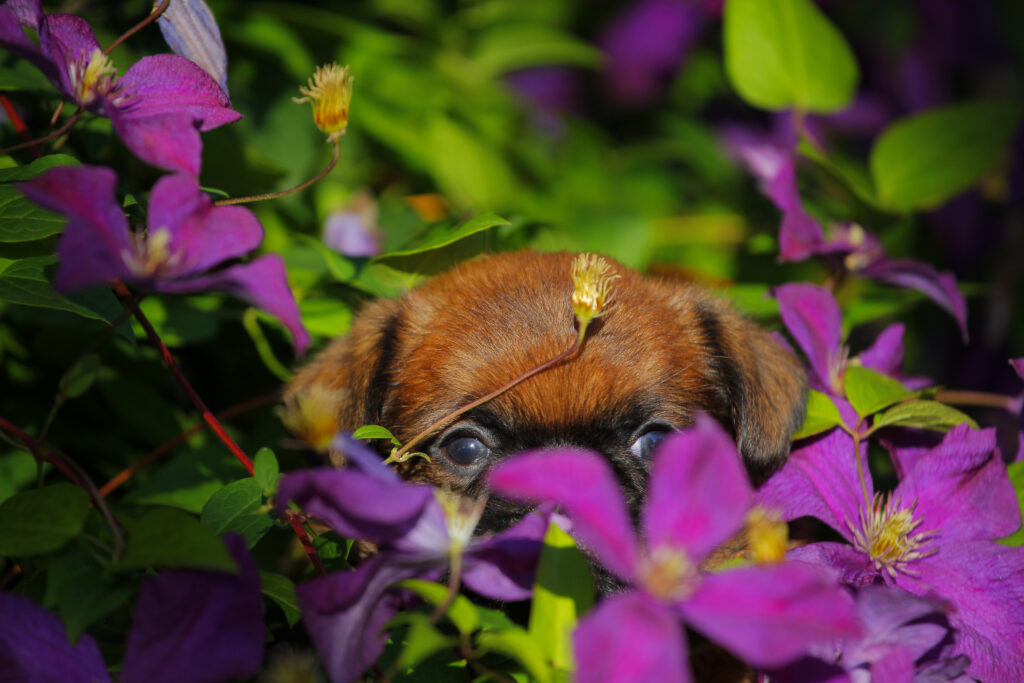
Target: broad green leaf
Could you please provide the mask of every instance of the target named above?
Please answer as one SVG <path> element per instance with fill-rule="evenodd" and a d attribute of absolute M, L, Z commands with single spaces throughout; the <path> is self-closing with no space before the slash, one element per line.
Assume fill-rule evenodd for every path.
<path fill-rule="evenodd" d="M 289 626 L 293 626 L 301 619 L 301 611 L 297 603 L 296 593 L 294 583 L 282 574 L 260 571 L 261 591 L 282 609 Z"/>
<path fill-rule="evenodd" d="M 266 447 L 258 449 L 253 461 L 254 467 L 254 478 L 266 494 L 271 495 L 276 492 L 280 476 L 279 465 L 276 456 L 272 450 Z"/>
<path fill-rule="evenodd" d="M 207 526 L 188 513 L 174 508 L 161 507 L 150 510 L 140 518 L 134 520 L 126 518 L 122 520 L 128 533 L 124 550 L 119 562 L 119 567 L 130 568 L 166 567 L 206 569 L 237 573 L 238 568 L 221 539 Z"/>
<path fill-rule="evenodd" d="M 445 613 L 460 632 L 464 634 L 470 634 L 480 626 L 480 620 L 476 610 L 476 606 L 460 593 L 454 600 Z M 399 585 L 417 594 L 427 602 L 435 606 L 439 605 L 446 600 L 448 592 L 448 586 L 432 582 L 416 579 L 403 580 Z"/>
<path fill-rule="evenodd" d="M 41 207 L 24 196 L 13 183 L 34 178 L 50 167 L 64 165 L 77 165 L 77 160 L 70 156 L 57 154 L 40 158 L 26 165 L 0 170 L 0 231 L 0 242 L 28 242 L 38 240 L 61 232 L 66 222 L 65 217 Z"/>
<path fill-rule="evenodd" d="M 154 505 L 168 505 L 199 514 L 210 497 L 229 482 L 248 475 L 245 469 L 217 443 L 197 450 L 184 453 L 176 457 L 159 469 L 138 488 L 126 495 L 125 499 L 130 502 Z"/>
<path fill-rule="evenodd" d="M 132 582 L 123 576 L 115 577 L 104 571 L 91 559 L 69 546 L 70 553 L 66 551 L 49 563 L 48 568 L 44 606 L 56 611 L 65 623 L 70 641 L 75 642 L 81 633 L 92 624 L 127 603 L 135 592 Z"/>
<path fill-rule="evenodd" d="M 516 199 L 522 191 L 503 151 L 490 146 L 476 132 L 444 115 L 437 115 L 427 124 L 425 132 L 430 152 L 429 157 L 432 173 L 444 194 L 460 205 L 478 209 L 492 208 L 497 209 L 516 204 Z"/>
<path fill-rule="evenodd" d="M 479 37 L 471 62 L 474 71 L 482 80 L 490 79 L 512 70 L 541 65 L 564 65 L 594 67 L 600 63 L 602 53 L 592 45 L 568 34 L 543 25 L 520 22 L 496 24 Z"/>
<path fill-rule="evenodd" d="M 69 483 L 60 482 L 42 488 L 27 491 L 13 495 L 0 505 L 0 556 L 19 557 L 45 553 L 55 550 L 80 533 L 89 510 L 89 497 L 82 489 Z"/>
<path fill-rule="evenodd" d="M 527 671 L 539 683 L 549 683 L 552 679 L 552 673 L 545 661 L 542 652 L 544 647 L 533 636 L 520 628 L 516 627 L 511 629 L 499 631 L 487 631 L 478 635 L 477 642 L 480 647 L 509 656 L 519 661 Z"/>
<path fill-rule="evenodd" d="M 431 624 L 428 616 L 418 612 L 404 612 L 399 614 L 385 625 L 383 630 L 393 629 L 399 626 L 409 626 L 404 638 L 404 646 L 396 664 L 400 671 L 411 669 L 430 657 L 448 648 L 456 646 L 459 642 L 457 638 L 443 635 L 435 626 Z"/>
<path fill-rule="evenodd" d="M 71 156 L 62 154 L 53 154 L 42 157 L 24 165 L 0 169 L 0 183 L 13 183 L 28 180 L 37 176 L 52 167 L 68 165 L 79 165 L 78 160 Z"/>
<path fill-rule="evenodd" d="M 59 96 L 52 84 L 42 73 L 26 60 L 18 60 L 0 69 L 0 91 L 21 92 L 36 92 L 48 95 Z"/>
<path fill-rule="evenodd" d="M 1015 489 L 1020 509 L 1024 514 L 1024 462 L 1016 462 L 1007 465 L 1007 470 L 1011 483 Z M 999 541 L 1005 545 L 1016 547 L 1024 545 L 1024 526 L 1013 534 Z"/>
<path fill-rule="evenodd" d="M 808 394 L 806 418 L 803 425 L 793 436 L 794 440 L 820 433 L 842 423 L 841 415 L 830 397 L 823 393 L 811 389 Z"/>
<path fill-rule="evenodd" d="M 33 482 L 36 478 L 38 471 L 38 464 L 36 460 L 30 453 L 20 450 L 13 450 L 0 456 L 0 502 L 5 501 L 20 490 Z M 43 472 L 50 466 L 45 465 Z"/>
<path fill-rule="evenodd" d="M 848 104 L 856 89 L 859 73 L 852 51 L 843 36 L 827 17 L 809 0 L 728 0 L 724 12 L 724 42 L 726 70 L 730 80 L 741 97 L 754 106 L 771 110 L 793 108 L 806 112 L 835 112 Z"/>
<path fill-rule="evenodd" d="M 896 380 L 880 373 L 860 366 L 850 366 L 846 371 L 844 379 L 845 393 L 852 406 L 859 416 L 865 417 L 885 408 L 910 396 L 911 392 Z"/>
<path fill-rule="evenodd" d="M 509 225 L 508 221 L 490 212 L 483 212 L 457 226 L 452 226 L 441 224 L 436 226 L 419 239 L 410 248 L 385 254 L 379 256 L 374 260 L 386 263 L 394 262 L 406 257 L 418 255 L 447 246 L 472 235 L 500 225 Z"/>
<path fill-rule="evenodd" d="M 1016 102 L 981 101 L 934 109 L 896 122 L 883 132 L 872 149 L 870 160 L 871 173 L 879 203 L 890 210 L 901 211 L 923 210 L 935 208 L 962 191 L 971 187 L 1005 155 L 1021 115 L 1022 105 Z"/>
<path fill-rule="evenodd" d="M 237 533 L 242 535 L 250 549 L 272 527 L 272 521 L 267 510 L 260 510 L 263 506 L 263 486 L 253 478 L 247 478 L 230 483 L 212 495 L 203 508 L 200 519 L 218 534 Z"/>
<path fill-rule="evenodd" d="M 352 310 L 344 303 L 333 298 L 308 298 L 301 301 L 299 305 L 301 318 L 304 325 L 311 334 L 331 338 L 337 337 L 346 333 L 350 328 L 353 316 Z"/>
<path fill-rule="evenodd" d="M 390 431 L 383 427 L 378 425 L 365 425 L 356 429 L 352 434 L 353 438 L 358 439 L 388 439 L 396 446 L 401 445 L 399 440 L 396 439 Z"/>
<path fill-rule="evenodd" d="M 567 671 L 573 667 L 571 636 L 578 619 L 593 606 L 594 592 L 589 565 L 571 537 L 552 521 L 548 527 L 537 570 L 529 623 L 529 633 L 541 647 L 542 654 L 556 669 Z"/>
<path fill-rule="evenodd" d="M 897 426 L 914 427 L 945 432 L 958 425 L 966 423 L 977 430 L 978 425 L 972 418 L 958 410 L 945 404 L 934 401 L 915 400 L 897 405 L 874 418 L 873 425 L 874 429 L 886 426 Z"/>
<path fill-rule="evenodd" d="M 87 354 L 61 378 L 61 384 L 64 395 L 68 398 L 74 398 L 86 392 L 92 385 L 96 378 L 100 368 L 99 357 L 95 354 Z"/>
<path fill-rule="evenodd" d="M 110 323 L 117 318 L 122 309 L 112 294 L 106 289 L 83 292 L 83 294 L 99 293 L 86 298 L 76 294 L 74 298 L 86 303 L 87 305 L 55 292 L 46 273 L 46 269 L 56 264 L 56 256 L 47 256 L 27 258 L 5 264 L 0 260 L 0 300 L 22 305 L 54 309 L 73 313 L 83 317 L 104 321 Z"/>

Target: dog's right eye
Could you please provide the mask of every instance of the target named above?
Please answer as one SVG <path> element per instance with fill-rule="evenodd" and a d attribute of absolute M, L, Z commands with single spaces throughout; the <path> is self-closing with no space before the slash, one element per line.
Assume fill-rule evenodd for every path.
<path fill-rule="evenodd" d="M 478 439 L 473 437 L 464 436 L 451 440 L 444 445 L 441 450 L 447 458 L 456 464 L 466 466 L 474 464 L 483 458 L 487 456 L 490 450 L 485 444 Z"/>

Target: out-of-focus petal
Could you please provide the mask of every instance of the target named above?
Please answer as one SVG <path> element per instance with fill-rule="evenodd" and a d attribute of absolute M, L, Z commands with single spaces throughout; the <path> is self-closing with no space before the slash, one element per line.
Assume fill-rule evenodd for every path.
<path fill-rule="evenodd" d="M 573 642 L 577 664 L 575 680 L 579 683 L 619 683 L 625 681 L 658 681 L 664 683 L 689 683 L 692 679 L 687 660 L 688 654 L 685 637 L 678 619 L 665 606 L 641 592 L 628 592 L 607 599 L 580 621 L 573 635 Z"/>
<path fill-rule="evenodd" d="M 878 573 L 868 555 L 845 543 L 827 542 L 819 542 L 796 547 L 788 551 L 787 557 L 793 560 L 825 567 L 835 571 L 839 582 L 852 586 L 866 586 L 878 581 Z"/>
<path fill-rule="evenodd" d="M 896 323 L 885 328 L 868 349 L 860 353 L 859 356 L 862 366 L 892 377 L 896 377 L 901 373 L 904 354 L 904 346 L 903 341 L 905 326 L 901 323 Z"/>
<path fill-rule="evenodd" d="M 952 315 L 958 324 L 964 343 L 968 340 L 967 323 L 967 306 L 965 296 L 958 290 L 956 279 L 951 272 L 939 272 L 926 263 L 904 259 L 893 260 L 882 259 L 858 271 L 862 276 L 900 287 L 915 289 L 923 293 Z"/>
<path fill-rule="evenodd" d="M 158 23 L 164 38 L 174 53 L 199 65 L 227 94 L 227 56 L 218 26 L 212 12 L 204 0 L 174 0 L 159 18 Z"/>
<path fill-rule="evenodd" d="M 529 514 L 519 523 L 493 537 L 474 542 L 466 554 L 463 581 L 471 589 L 489 598 L 505 601 L 527 600 L 531 596 L 537 565 L 553 507 L 548 504 Z"/>
<path fill-rule="evenodd" d="M 88 635 L 82 635 L 76 644 L 69 643 L 66 629 L 60 617 L 38 606 L 27 597 L 4 591 L 0 591 L 0 651 L 0 681 L 91 683 L 110 680 L 103 659 L 95 641 Z"/>
<path fill-rule="evenodd" d="M 383 458 L 364 444 L 347 433 L 340 433 L 335 438 L 331 445 L 332 450 L 336 450 L 345 456 L 347 464 L 363 473 L 388 482 L 396 482 L 401 479 L 395 471 L 383 463 Z"/>
<path fill-rule="evenodd" d="M 848 593 L 836 583 L 832 574 L 812 565 L 799 562 L 787 562 L 779 565 L 747 567 L 704 576 L 694 595 L 677 606 L 686 622 L 756 667 L 779 667 L 800 656 L 813 644 L 857 635 L 860 631 L 853 602 Z"/>
<path fill-rule="evenodd" d="M 598 454 L 589 451 L 554 450 L 532 452 L 513 457 L 499 464 L 490 474 L 490 488 L 497 493 L 513 499 L 535 502 L 552 502 L 563 507 L 573 521 L 572 533 L 586 550 L 590 550 L 605 567 L 628 582 L 635 577 L 638 548 L 620 488 L 608 466 Z"/>
<path fill-rule="evenodd" d="M 50 14 L 44 16 L 39 25 L 39 40 L 42 51 L 54 62 L 57 73 L 57 80 L 53 82 L 63 94 L 78 104 L 78 95 L 71 81 L 69 70 L 71 64 L 85 59 L 101 48 L 88 22 L 78 17 L 65 14 Z"/>
<path fill-rule="evenodd" d="M 888 651 L 896 647 L 908 653 L 912 671 L 913 662 L 921 658 L 945 639 L 950 632 L 948 621 L 941 606 L 935 602 L 912 594 L 898 587 L 886 585 L 870 585 L 860 589 L 856 596 L 857 612 L 864 630 L 864 636 L 856 642 L 845 642 L 843 649 L 843 660 L 848 668 L 863 663 L 869 663 L 883 659 Z"/>
<path fill-rule="evenodd" d="M 117 107 L 107 106 L 106 110 L 116 133 L 135 156 L 145 162 L 166 170 L 179 172 L 198 178 L 201 165 L 202 142 L 199 132 L 188 115 L 181 113 L 172 113 L 146 117 L 127 117 Z"/>
<path fill-rule="evenodd" d="M 43 17 L 42 0 L 7 0 L 4 6 L 15 14 L 22 24 L 35 30 L 38 30 L 40 22 Z"/>
<path fill-rule="evenodd" d="M 357 471 L 328 468 L 320 468 L 286 474 L 280 481 L 277 497 L 278 510 L 285 510 L 290 501 L 295 502 L 303 511 L 324 521 L 342 536 L 380 542 L 388 542 L 402 537 L 413 528 L 429 502 L 435 501 L 432 488 L 400 481 L 386 481 Z"/>
<path fill-rule="evenodd" d="M 62 166 L 50 169 L 39 176 L 17 186 L 29 199 L 46 208 L 65 215 L 69 219 L 57 247 L 57 253 L 60 258 L 54 284 L 62 292 L 105 283 L 111 279 L 130 276 L 122 255 L 131 248 L 127 221 L 115 197 L 117 179 L 113 170 L 104 167 L 82 166 Z"/>
<path fill-rule="evenodd" d="M 802 209 L 785 210 L 780 224 L 779 239 L 779 260 L 785 262 L 792 262 L 801 261 L 818 252 L 825 246 L 820 225 L 816 220 Z"/>
<path fill-rule="evenodd" d="M 127 99 L 124 103 L 119 105 L 123 115 L 130 118 L 146 118 L 168 114 L 186 114 L 194 125 L 204 132 L 235 121 L 241 118 L 241 114 L 231 109 L 228 97 L 218 84 L 200 67 L 187 59 L 173 55 L 164 54 L 144 57 L 127 70 L 120 80 L 121 90 Z"/>
<path fill-rule="evenodd" d="M 241 571 L 237 576 L 208 571 L 184 570 L 169 571 L 144 579 L 135 609 L 132 627 L 128 634 L 121 680 L 125 683 L 176 683 L 180 681 L 211 683 L 254 676 L 262 669 L 264 645 L 263 606 L 258 570 L 241 536 L 228 536 L 224 540 Z"/>
<path fill-rule="evenodd" d="M 10 2 L 0 7 L 0 47 L 10 51 L 14 54 L 27 60 L 43 73 L 50 81 L 59 86 L 61 82 L 60 72 L 51 58 L 45 55 L 41 48 L 31 41 L 24 32 L 23 27 L 26 23 L 19 9 Z"/>
<path fill-rule="evenodd" d="M 774 288 L 774 296 L 778 299 L 780 315 L 786 327 L 806 355 L 810 364 L 822 384 L 834 392 L 834 379 L 841 340 L 841 312 L 831 293 L 825 289 L 808 283 L 790 283 Z"/>
<path fill-rule="evenodd" d="M 732 440 L 714 420 L 703 414 L 697 417 L 694 427 L 681 433 L 670 435 L 658 449 L 654 460 L 648 491 L 648 501 L 642 519 L 645 542 L 652 549 L 662 546 L 684 548 L 693 562 L 700 563 L 712 549 L 739 530 L 750 506 L 753 492 L 735 445 Z"/>
<path fill-rule="evenodd" d="M 330 214 L 325 222 L 323 232 L 323 239 L 325 244 L 332 249 L 347 256 L 356 257 L 368 257 L 378 255 L 381 250 L 381 239 L 374 226 L 367 223 L 364 215 L 355 210 L 343 209 Z"/>

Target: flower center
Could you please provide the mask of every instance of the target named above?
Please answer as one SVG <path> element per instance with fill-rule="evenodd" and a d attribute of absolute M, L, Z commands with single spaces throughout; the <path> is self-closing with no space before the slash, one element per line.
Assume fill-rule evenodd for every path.
<path fill-rule="evenodd" d="M 461 554 L 462 550 L 469 545 L 470 541 L 484 510 L 487 498 L 467 498 L 447 490 L 435 489 L 435 495 L 445 514 L 445 525 L 449 538 L 449 553 L 454 554 Z"/>
<path fill-rule="evenodd" d="M 748 514 L 746 524 L 749 557 L 757 564 L 774 564 L 782 561 L 785 557 L 788 540 L 788 527 L 779 514 L 756 505 Z"/>
<path fill-rule="evenodd" d="M 300 91 L 305 97 L 292 99 L 297 103 L 311 102 L 315 125 L 323 132 L 328 134 L 328 141 L 333 142 L 343 135 L 347 126 L 349 109 L 352 93 L 353 79 L 347 66 L 343 67 L 335 63 L 318 67 L 307 87 L 300 87 Z"/>
<path fill-rule="evenodd" d="M 696 566 L 682 549 L 661 546 L 648 553 L 641 563 L 639 573 L 639 583 L 652 595 L 663 600 L 682 600 L 691 595 L 699 580 L 699 575 Z"/>
<path fill-rule="evenodd" d="M 97 47 L 91 54 L 71 64 L 69 70 L 69 75 L 74 93 L 79 104 L 87 105 L 93 102 L 97 96 L 110 94 L 114 91 L 117 84 L 116 69 L 107 56 Z"/>
<path fill-rule="evenodd" d="M 149 278 L 174 266 L 180 259 L 180 254 L 172 252 L 171 247 L 172 236 L 168 228 L 159 228 L 151 234 L 137 233 L 133 235 L 134 241 L 133 249 L 122 252 L 123 259 L 130 272 L 138 278 Z"/>
<path fill-rule="evenodd" d="M 936 531 L 913 533 L 922 521 L 914 517 L 914 504 L 910 508 L 900 509 L 900 501 L 887 495 L 875 494 L 871 509 L 862 508 L 859 515 L 859 526 L 846 521 L 854 536 L 854 546 L 870 556 L 877 570 L 884 570 L 893 578 L 897 572 L 913 575 L 918 573 L 907 565 L 917 560 L 934 554 L 937 550 L 926 548 Z"/>

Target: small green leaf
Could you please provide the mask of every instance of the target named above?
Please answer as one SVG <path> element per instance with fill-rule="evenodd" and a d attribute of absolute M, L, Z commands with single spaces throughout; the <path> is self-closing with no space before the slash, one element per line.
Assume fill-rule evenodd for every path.
<path fill-rule="evenodd" d="M 1007 465 L 1007 470 L 1011 484 L 1012 484 L 1016 493 L 1020 510 L 1024 513 L 1024 462 L 1015 462 Z M 999 541 L 1003 544 L 1014 547 L 1018 547 L 1024 545 L 1024 526 L 1013 534 Z"/>
<path fill-rule="evenodd" d="M 851 49 L 842 35 L 827 17 L 809 0 L 729 0 L 725 6 L 723 20 L 726 71 L 731 82 L 741 97 L 753 106 L 771 110 L 794 108 L 807 112 L 834 112 L 844 107 L 852 99 L 859 76 L 859 71 Z"/>
<path fill-rule="evenodd" d="M 897 405 L 875 417 L 872 428 L 876 429 L 886 426 L 899 426 L 914 427 L 945 432 L 958 425 L 966 423 L 974 429 L 978 429 L 978 424 L 970 417 L 958 410 L 945 404 L 934 401 L 915 400 Z"/>
<path fill-rule="evenodd" d="M 499 631 L 486 631 L 478 635 L 477 642 L 480 647 L 509 656 L 519 661 L 527 671 L 539 683 L 549 683 L 552 679 L 552 672 L 546 663 L 542 654 L 544 647 L 533 636 L 520 628 L 516 627 L 511 629 Z"/>
<path fill-rule="evenodd" d="M 261 571 L 260 576 L 262 593 L 268 597 L 281 608 L 290 627 L 295 625 L 301 619 L 301 611 L 297 603 L 296 592 L 294 584 L 291 580 L 284 576 L 276 573 Z"/>
<path fill-rule="evenodd" d="M 24 181 L 34 178 L 50 168 L 65 165 L 79 165 L 79 161 L 72 156 L 61 154 L 52 154 L 37 159 L 28 164 L 14 167 L 0 169 L 0 183 L 12 183 Z"/>
<path fill-rule="evenodd" d="M 218 534 L 237 533 L 242 535 L 251 549 L 273 525 L 267 510 L 261 510 L 263 503 L 263 486 L 253 478 L 246 478 L 228 484 L 212 495 L 203 508 L 200 519 Z"/>
<path fill-rule="evenodd" d="M 355 430 L 352 435 L 354 439 L 388 439 L 393 444 L 397 446 L 401 445 L 399 441 L 393 435 L 390 431 L 383 427 L 378 425 L 365 425 Z"/>
<path fill-rule="evenodd" d="M 123 568 L 173 567 L 206 569 L 237 573 L 238 568 L 221 539 L 208 527 L 191 515 L 178 509 L 161 507 L 152 509 L 140 518 L 133 520 L 125 518 L 123 522 L 128 532 L 125 549 L 118 563 Z"/>
<path fill-rule="evenodd" d="M 62 377 L 61 384 L 64 395 L 68 398 L 74 398 L 84 393 L 91 387 L 97 376 L 100 366 L 99 357 L 95 354 L 87 354 Z"/>
<path fill-rule="evenodd" d="M 811 389 L 808 393 L 806 418 L 803 425 L 793 436 L 794 440 L 820 433 L 842 423 L 841 415 L 830 397 L 820 392 Z"/>
<path fill-rule="evenodd" d="M 272 450 L 266 447 L 259 449 L 254 458 L 254 478 L 265 494 L 270 495 L 276 493 L 278 484 L 280 477 L 279 465 L 276 456 Z"/>
<path fill-rule="evenodd" d="M 64 481 L 41 488 L 27 491 L 13 495 L 0 505 L 0 556 L 19 557 L 40 554 L 55 550 L 80 533 L 89 509 L 89 496 L 80 488 Z"/>
<path fill-rule="evenodd" d="M 911 392 L 896 380 L 880 373 L 860 366 L 849 366 L 846 371 L 844 379 L 845 393 L 852 406 L 859 416 L 865 417 L 911 396 Z"/>
<path fill-rule="evenodd" d="M 470 634 L 479 627 L 480 621 L 475 605 L 462 595 L 457 595 L 455 599 L 445 613 L 460 632 L 464 634 Z M 403 580 L 399 585 L 417 594 L 427 602 L 436 606 L 445 601 L 448 593 L 448 587 L 442 584 L 416 579 Z"/>
<path fill-rule="evenodd" d="M 396 665 L 402 671 L 411 669 L 430 657 L 448 648 L 458 645 L 458 639 L 450 636 L 445 636 L 432 625 L 428 616 L 417 612 L 404 612 L 399 614 L 385 625 L 383 630 L 393 629 L 399 626 L 408 626 L 408 630 L 403 639 L 405 643 Z"/>
<path fill-rule="evenodd" d="M 879 203 L 890 210 L 901 211 L 922 210 L 936 208 L 958 193 L 971 187 L 1005 155 L 1023 109 L 1019 103 L 986 101 L 961 104 L 931 110 L 893 123 L 878 139 L 871 152 L 870 167 Z"/>

